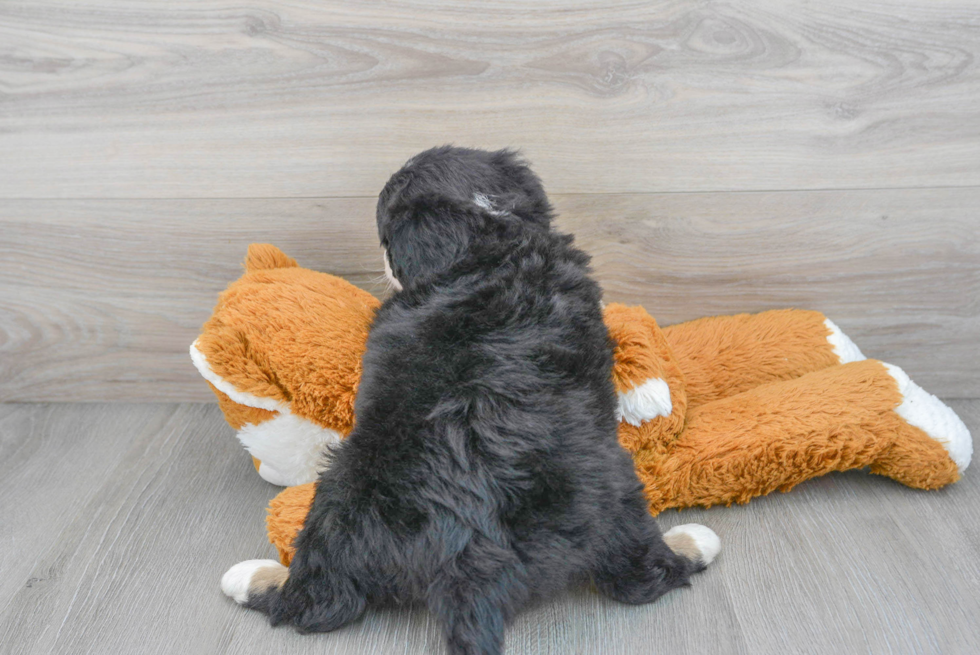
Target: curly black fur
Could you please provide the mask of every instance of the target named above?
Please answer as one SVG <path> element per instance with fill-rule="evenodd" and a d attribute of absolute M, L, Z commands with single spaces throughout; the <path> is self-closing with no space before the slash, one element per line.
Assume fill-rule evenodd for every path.
<path fill-rule="evenodd" d="M 391 178 L 381 194 L 377 214 L 379 233 L 403 290 L 389 298 L 378 311 L 369 336 L 356 405 L 356 427 L 329 457 L 284 586 L 249 600 L 248 604 L 304 631 L 329 631 L 347 624 L 372 604 L 423 600 L 443 624 L 451 654 L 500 654 L 505 626 L 531 599 L 550 596 L 575 581 L 592 580 L 601 592 L 625 603 L 645 603 L 682 584 L 700 566 L 669 550 L 649 513 L 630 457 L 617 443 L 616 395 L 611 379 L 612 345 L 602 318 L 600 287 L 589 277 L 588 256 L 573 246 L 573 237 L 551 230 L 552 209 L 537 177 L 515 154 L 442 147 L 419 154 Z"/>

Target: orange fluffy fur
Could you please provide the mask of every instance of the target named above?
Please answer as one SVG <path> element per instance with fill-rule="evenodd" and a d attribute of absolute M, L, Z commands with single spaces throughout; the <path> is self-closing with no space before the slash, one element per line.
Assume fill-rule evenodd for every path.
<path fill-rule="evenodd" d="M 788 310 L 702 319 L 662 329 L 643 308 L 611 304 L 604 310 L 611 336 L 617 344 L 613 377 L 618 392 L 626 392 L 654 377 L 665 381 L 670 391 L 671 412 L 636 425 L 620 423 L 620 443 L 632 453 L 652 510 L 742 502 L 775 490 L 786 490 L 803 481 L 826 472 L 864 467 L 915 488 L 932 489 L 957 481 L 959 472 L 942 445 L 906 422 L 894 410 L 903 400 L 896 383 L 879 361 L 867 360 L 841 365 L 830 344 L 822 313 Z M 342 279 L 297 267 L 295 262 L 270 245 L 252 245 L 246 261 L 246 274 L 225 291 L 197 343 L 213 371 L 240 391 L 290 404 L 292 412 L 346 435 L 353 425 L 353 405 L 367 332 L 378 301 Z M 269 537 L 286 565 L 292 556 L 292 542 L 303 523 L 314 492 L 314 483 L 287 488 L 271 502 L 267 521 Z M 277 412 L 242 406 L 212 386 L 229 423 L 235 428 L 271 419 Z"/>

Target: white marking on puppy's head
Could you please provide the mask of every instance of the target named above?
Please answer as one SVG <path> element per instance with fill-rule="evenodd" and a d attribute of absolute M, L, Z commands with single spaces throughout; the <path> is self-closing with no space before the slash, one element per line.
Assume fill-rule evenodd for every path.
<path fill-rule="evenodd" d="M 494 208 L 488 196 L 478 193 L 473 195 L 473 199 L 474 203 L 480 207 L 486 210 L 493 210 Z"/>
<path fill-rule="evenodd" d="M 473 197 L 473 201 L 477 206 L 495 216 L 504 216 L 509 212 L 498 210 L 495 206 L 490 197 L 485 194 L 477 193 Z"/>
<path fill-rule="evenodd" d="M 391 267 L 389 261 L 388 251 L 385 249 L 383 254 L 384 268 L 385 275 L 388 280 L 396 291 L 402 291 L 403 288 L 401 284 L 394 275 Z"/>

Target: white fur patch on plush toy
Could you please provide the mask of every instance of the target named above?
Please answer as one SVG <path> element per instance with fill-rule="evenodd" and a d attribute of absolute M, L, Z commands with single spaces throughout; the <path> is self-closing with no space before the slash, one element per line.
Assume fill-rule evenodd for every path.
<path fill-rule="evenodd" d="M 277 416 L 261 423 L 244 425 L 238 432 L 237 436 L 248 452 L 261 462 L 258 472 L 261 477 L 271 483 L 281 486 L 294 486 L 318 480 L 321 455 L 325 448 L 338 444 L 342 438 L 338 432 L 318 425 L 292 413 L 289 404 L 239 391 L 211 369 L 204 354 L 198 349 L 195 342 L 190 348 L 192 361 L 203 377 L 238 404 L 277 412 Z"/>
<path fill-rule="evenodd" d="M 271 483 L 282 486 L 293 486 L 318 480 L 321 455 L 325 449 L 338 444 L 341 440 L 340 434 L 293 414 L 286 409 L 273 419 L 256 424 L 246 424 L 238 431 L 238 438 L 252 456 L 261 461 L 258 471 L 260 476 Z"/>
<path fill-rule="evenodd" d="M 831 333 L 827 338 L 829 343 L 832 345 L 834 353 L 838 356 L 841 364 L 865 360 L 866 358 L 855 343 L 845 334 L 841 331 L 839 327 L 829 319 L 825 318 L 824 323 Z"/>
<path fill-rule="evenodd" d="M 971 462 L 973 449 L 972 439 L 968 428 L 952 409 L 937 398 L 920 387 L 899 367 L 885 363 L 886 370 L 896 381 L 904 400 L 895 411 L 911 425 L 918 428 L 943 445 L 961 474 L 965 471 Z"/>
<path fill-rule="evenodd" d="M 658 417 L 666 417 L 671 415 L 672 405 L 669 386 L 665 380 L 658 378 L 651 378 L 627 391 L 619 393 L 619 413 L 620 419 L 634 426 L 640 426 L 644 421 L 648 421 Z"/>
<path fill-rule="evenodd" d="M 279 401 L 271 398 L 265 398 L 237 390 L 234 386 L 212 371 L 204 354 L 198 349 L 196 340 L 190 347 L 190 356 L 195 367 L 204 378 L 233 401 L 242 405 L 272 411 L 280 411 L 285 405 Z"/>

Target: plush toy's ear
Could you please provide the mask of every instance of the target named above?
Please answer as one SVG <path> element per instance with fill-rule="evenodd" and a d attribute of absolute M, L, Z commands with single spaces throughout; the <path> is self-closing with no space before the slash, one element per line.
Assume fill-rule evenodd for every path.
<path fill-rule="evenodd" d="M 399 218 L 383 222 L 383 241 L 388 251 L 394 275 L 402 285 L 406 285 L 422 273 L 447 269 L 466 252 L 468 241 L 485 221 L 483 215 L 475 207 L 471 210 L 463 209 L 445 200 L 432 198 L 430 202 L 417 201 L 411 204 L 401 203 L 390 209 L 390 214 Z"/>
<path fill-rule="evenodd" d="M 296 261 L 271 244 L 257 244 L 250 244 L 243 266 L 247 272 L 252 272 L 260 270 L 283 268 L 297 267 L 298 265 Z"/>

